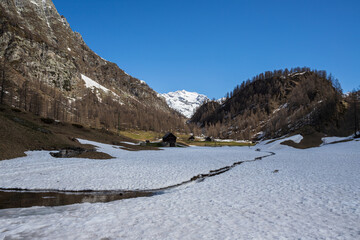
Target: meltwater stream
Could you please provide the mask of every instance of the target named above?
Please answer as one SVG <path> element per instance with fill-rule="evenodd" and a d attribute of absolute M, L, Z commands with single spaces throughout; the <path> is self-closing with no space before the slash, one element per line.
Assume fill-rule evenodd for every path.
<path fill-rule="evenodd" d="M 209 171 L 209 173 L 196 175 L 189 180 L 173 185 L 162 188 L 146 190 L 127 191 L 121 190 L 111 190 L 101 191 L 97 190 L 69 191 L 65 191 L 49 189 L 22 189 L 0 188 L 0 209 L 15 208 L 23 208 L 37 206 L 59 206 L 80 203 L 85 203 L 108 202 L 117 200 L 141 197 L 150 197 L 156 195 L 163 194 L 165 190 L 167 190 L 195 181 L 202 181 L 207 178 L 215 176 L 224 173 L 245 162 L 252 162 L 262 160 L 262 159 L 276 154 L 273 152 L 266 152 L 270 154 L 248 160 L 246 160 L 233 163 L 232 165 Z"/>

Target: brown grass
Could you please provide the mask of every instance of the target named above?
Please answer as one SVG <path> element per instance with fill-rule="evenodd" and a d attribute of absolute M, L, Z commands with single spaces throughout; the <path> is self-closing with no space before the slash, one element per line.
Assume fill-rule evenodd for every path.
<path fill-rule="evenodd" d="M 108 159 L 112 159 L 113 157 L 106 153 L 100 152 L 85 152 L 77 156 L 76 157 L 76 158 L 80 158 L 95 159 L 105 160 Z"/>
<path fill-rule="evenodd" d="M 79 138 L 109 144 L 124 146 L 129 149 L 136 150 L 155 150 L 158 148 L 150 147 L 142 147 L 124 144 L 120 141 L 135 142 L 134 140 L 103 129 L 91 129 L 84 126 L 83 128 L 74 127 L 71 123 L 49 124 L 42 122 L 40 117 L 29 113 L 23 112 L 13 111 L 8 107 L 2 105 L 2 111 L 0 111 L 0 160 L 9 159 L 17 157 L 25 156 L 25 151 L 34 150 L 58 150 L 70 147 L 80 147 L 90 149 L 94 147 L 80 144 L 75 138 Z"/>
<path fill-rule="evenodd" d="M 312 132 L 314 133 L 306 134 L 302 134 L 303 138 L 299 143 L 295 143 L 295 142 L 291 140 L 288 140 L 280 143 L 283 145 L 285 145 L 300 149 L 305 149 L 315 147 L 319 147 L 323 142 L 321 138 L 325 137 L 325 134 L 316 132 Z"/>

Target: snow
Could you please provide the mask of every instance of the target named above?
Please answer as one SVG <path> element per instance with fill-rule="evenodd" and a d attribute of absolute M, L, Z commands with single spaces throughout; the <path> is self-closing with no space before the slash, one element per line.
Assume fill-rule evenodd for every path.
<path fill-rule="evenodd" d="M 254 135 L 255 138 L 257 139 L 261 139 L 265 136 L 265 132 L 261 131 L 255 134 Z"/>
<path fill-rule="evenodd" d="M 296 143 L 300 143 L 303 138 L 302 135 L 298 134 L 293 136 L 292 136 L 288 138 L 286 138 L 286 140 L 290 140 Z"/>
<path fill-rule="evenodd" d="M 272 140 L 266 140 L 261 142 L 260 144 L 256 145 L 259 148 L 264 148 L 268 150 L 274 151 L 275 150 L 283 149 L 284 147 L 285 146 L 280 143 L 287 141 L 292 141 L 296 143 L 300 143 L 303 138 L 302 135 L 299 134 L 288 137 L 278 139 L 274 141 Z"/>
<path fill-rule="evenodd" d="M 256 147 L 266 151 L 275 151 L 275 155 L 259 161 L 244 163 L 223 174 L 176 188 L 157 196 L 93 204 L 89 203 L 58 207 L 35 207 L 24 209 L 10 209 L 0 210 L 0 239 L 162 239 L 359 239 L 360 205 L 360 184 L 359 180 L 360 162 L 360 141 L 354 141 L 334 144 L 303 150 L 296 149 L 278 144 L 287 139 L 282 139 L 271 143 L 264 142 L 253 148 L 244 147 L 210 148 L 191 148 L 169 149 L 155 153 L 147 151 L 136 153 L 148 159 L 145 165 L 155 171 L 149 171 L 149 179 L 152 175 L 165 174 L 173 168 L 183 172 L 177 165 L 187 162 L 187 171 L 192 171 L 193 166 L 198 166 L 199 157 L 208 158 L 209 164 L 214 164 L 215 159 L 223 161 L 228 158 L 246 159 L 266 153 L 253 151 Z M 44 160 L 28 157 L 27 161 L 16 159 L 0 162 L 1 172 L 5 166 L 9 170 L 18 171 L 21 163 L 29 167 L 18 172 L 18 176 L 6 176 L 16 181 L 32 173 L 31 169 L 40 168 L 46 169 L 55 159 L 51 159 L 48 164 L 42 164 Z M 60 167 L 52 172 L 62 181 L 64 168 Z M 79 171 L 86 171 L 94 168 L 88 159 Z M 172 157 L 168 161 L 158 162 L 159 153 Z M 135 169 L 126 169 L 136 176 L 141 168 L 139 164 Z M 163 166 L 162 170 L 158 172 L 155 165 L 151 165 L 151 160 Z M 108 182 L 117 181 L 110 175 L 105 177 Z M 78 160 L 70 158 L 68 168 L 72 168 L 71 160 L 77 164 Z M 77 179 L 72 185 L 83 185 Z M 132 163 L 133 157 L 126 160 Z M 290 138 L 296 140 L 299 136 Z"/>
<path fill-rule="evenodd" d="M 122 105 L 124 104 L 121 100 L 120 96 L 114 92 L 105 87 L 88 77 L 82 74 L 81 73 L 81 77 L 84 82 L 85 82 L 85 86 L 94 90 L 97 89 L 99 89 L 105 92 L 106 93 L 110 93 L 117 99 L 118 103 Z M 100 102 L 102 101 L 100 94 L 97 91 L 96 95 Z"/>
<path fill-rule="evenodd" d="M 282 109 L 287 108 L 288 107 L 288 103 L 286 103 L 282 105 L 278 108 L 273 111 L 273 114 L 281 110 Z"/>
<path fill-rule="evenodd" d="M 305 71 L 303 72 L 299 72 L 287 74 L 290 76 L 294 76 L 303 75 L 308 72 Z"/>
<path fill-rule="evenodd" d="M 349 140 L 352 138 L 350 137 L 324 137 L 323 139 L 322 137 L 323 144 L 328 144 L 340 141 L 344 141 Z"/>
<path fill-rule="evenodd" d="M 166 148 L 160 151 L 130 151 L 122 150 L 119 146 L 115 146 L 88 141 L 79 139 L 80 143 L 98 146 L 98 151 L 107 153 L 115 158 L 104 161 L 74 158 L 66 159 L 53 158 L 49 155 L 49 151 L 32 151 L 25 153 L 29 156 L 0 162 L 0 175 L 3 176 L 0 180 L 0 187 L 15 188 L 38 189 L 46 189 L 81 190 L 87 189 L 102 190 L 127 190 L 160 188 L 190 180 L 193 176 L 226 166 L 243 159 L 252 159 L 254 154 L 252 150 L 243 151 L 239 157 L 239 148 L 224 147 L 220 149 L 210 148 L 204 152 L 204 148 L 199 147 L 170 149 Z M 265 154 L 256 153 L 258 157 Z M 26 172 L 26 176 L 20 177 L 24 172 Z"/>
<path fill-rule="evenodd" d="M 218 102 L 220 104 L 224 103 L 227 98 L 225 97 L 218 99 L 215 101 Z"/>
<path fill-rule="evenodd" d="M 128 142 L 124 141 L 120 142 L 125 144 L 132 145 L 140 145 L 138 143 Z"/>
<path fill-rule="evenodd" d="M 84 81 L 87 88 L 93 88 L 91 89 L 97 88 L 102 90 L 107 93 L 111 91 L 110 90 L 100 84 L 96 82 L 90 78 L 82 74 L 81 75 L 83 81 Z"/>
<path fill-rule="evenodd" d="M 219 142 L 230 142 L 245 143 L 251 143 L 251 141 L 243 140 L 226 139 L 214 139 L 214 141 Z"/>
<path fill-rule="evenodd" d="M 38 6 L 40 5 L 38 3 L 34 1 L 29 1 L 32 3 Z"/>
<path fill-rule="evenodd" d="M 188 118 L 192 116 L 195 111 L 204 101 L 209 100 L 205 95 L 194 92 L 189 92 L 185 90 L 179 90 L 180 91 L 166 93 L 164 94 L 160 94 L 160 96 L 164 97 L 166 101 L 169 106 L 170 107 L 179 112 Z"/>

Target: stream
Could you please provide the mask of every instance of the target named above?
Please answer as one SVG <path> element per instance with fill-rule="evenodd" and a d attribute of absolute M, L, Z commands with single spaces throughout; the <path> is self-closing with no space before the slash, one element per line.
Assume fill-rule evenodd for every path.
<path fill-rule="evenodd" d="M 85 203 L 108 202 L 117 200 L 141 197 L 150 197 L 156 195 L 163 194 L 165 190 L 169 190 L 194 181 L 200 182 L 208 178 L 224 173 L 241 164 L 251 162 L 262 160 L 262 159 L 276 154 L 273 152 L 266 152 L 270 154 L 248 160 L 236 162 L 229 166 L 227 166 L 214 170 L 212 170 L 205 174 L 199 174 L 186 181 L 173 185 L 156 189 L 130 191 L 132 190 L 108 190 L 104 191 L 96 190 L 68 191 L 52 189 L 31 189 L 5 188 L 0 188 L 0 209 L 15 208 L 23 208 L 37 206 L 59 206 L 80 203 Z"/>

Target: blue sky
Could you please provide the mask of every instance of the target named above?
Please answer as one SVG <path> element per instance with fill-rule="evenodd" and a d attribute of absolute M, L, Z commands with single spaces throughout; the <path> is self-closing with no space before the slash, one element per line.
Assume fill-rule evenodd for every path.
<path fill-rule="evenodd" d="M 73 30 L 80 32 L 91 49 L 104 58 L 117 64 L 129 74 L 145 81 L 156 91 L 162 93 L 183 89 L 202 93 L 212 98 L 220 98 L 243 81 L 265 71 L 302 66 L 324 70 L 338 78 L 345 92 L 360 86 L 360 1 L 316 1 L 294 1 L 290 0 L 278 1 L 257 0 L 252 1 L 172 0 L 75 0 L 52 0 L 60 13 L 66 17 Z"/>

